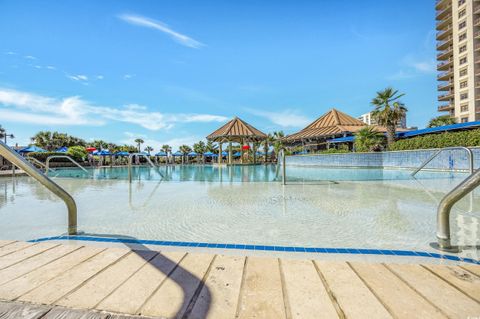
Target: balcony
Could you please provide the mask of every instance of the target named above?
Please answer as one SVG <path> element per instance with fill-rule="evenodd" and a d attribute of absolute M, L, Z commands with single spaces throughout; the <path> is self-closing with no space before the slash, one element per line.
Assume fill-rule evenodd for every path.
<path fill-rule="evenodd" d="M 437 0 L 435 6 L 436 10 L 438 10 L 445 6 L 445 5 L 449 3 L 449 1 L 447 0 Z"/>
<path fill-rule="evenodd" d="M 452 20 L 452 16 L 453 15 L 449 14 L 442 20 L 437 22 L 436 25 L 436 29 L 438 30 L 442 30 L 450 25 Z"/>
<path fill-rule="evenodd" d="M 452 25 L 448 25 L 446 29 L 442 30 L 437 32 L 436 39 L 440 41 L 440 40 L 444 40 L 448 35 L 452 34 Z"/>
<path fill-rule="evenodd" d="M 476 14 L 480 14 L 480 6 L 476 6 L 474 9 L 474 12 L 472 13 Z"/>
<path fill-rule="evenodd" d="M 453 82 L 451 81 L 447 81 L 449 82 L 443 83 L 438 85 L 437 87 L 439 91 L 450 91 L 450 90 L 453 86 Z"/>
<path fill-rule="evenodd" d="M 473 23 L 474 26 L 480 26 L 480 18 L 476 18 Z"/>
<path fill-rule="evenodd" d="M 476 81 L 475 84 L 475 88 L 480 88 L 480 81 Z"/>
<path fill-rule="evenodd" d="M 444 50 L 448 48 L 452 43 L 453 39 L 454 38 L 450 35 L 443 41 L 439 41 L 437 45 L 437 50 Z"/>
<path fill-rule="evenodd" d="M 480 31 L 476 31 L 475 33 L 474 31 L 474 37 L 475 39 L 479 39 L 480 37 Z"/>
<path fill-rule="evenodd" d="M 438 73 L 437 79 L 440 81 L 448 81 L 452 76 L 453 78 L 453 71 L 450 70 L 450 71 L 440 73 L 439 75 Z"/>
<path fill-rule="evenodd" d="M 454 104 L 446 104 L 438 106 L 438 110 L 439 112 L 446 111 L 450 111 L 454 109 Z"/>
<path fill-rule="evenodd" d="M 441 20 L 445 18 L 450 12 L 451 14 L 451 5 L 448 5 L 443 9 L 437 12 L 436 19 L 437 20 Z"/>
<path fill-rule="evenodd" d="M 453 92 L 449 92 L 449 93 L 441 95 L 438 96 L 438 101 L 449 101 L 454 98 L 454 94 Z"/>
<path fill-rule="evenodd" d="M 443 51 L 437 54 L 437 60 L 439 60 L 441 61 L 449 59 L 453 54 L 453 49 L 454 48 L 450 47 Z M 479 50 L 480 48 L 480 44 L 478 44 L 479 46 Z"/>
<path fill-rule="evenodd" d="M 449 69 L 449 67 L 453 65 L 453 59 L 450 59 L 448 60 L 437 64 L 437 70 L 440 71 L 445 71 Z"/>

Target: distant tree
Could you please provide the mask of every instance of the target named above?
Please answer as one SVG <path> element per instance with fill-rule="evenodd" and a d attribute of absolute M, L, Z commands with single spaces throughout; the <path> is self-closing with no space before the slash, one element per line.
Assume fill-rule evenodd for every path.
<path fill-rule="evenodd" d="M 284 147 L 283 139 L 285 136 L 283 131 L 277 131 L 273 133 L 274 142 L 273 143 L 274 149 L 276 154 L 278 154 L 279 150 Z"/>
<path fill-rule="evenodd" d="M 155 150 L 150 146 L 148 146 L 143 150 L 148 153 L 149 156 L 151 152 L 151 151 Z"/>
<path fill-rule="evenodd" d="M 193 149 L 198 155 L 199 157 L 200 155 L 203 160 L 203 155 L 206 151 L 206 145 L 203 141 L 199 141 L 193 145 Z M 198 158 L 197 159 L 198 161 Z"/>
<path fill-rule="evenodd" d="M 138 138 L 133 141 L 138 144 L 137 145 L 138 152 L 141 152 L 141 144 L 145 143 L 144 142 L 144 140 L 140 138 Z"/>
<path fill-rule="evenodd" d="M 89 142 L 90 146 L 94 147 L 98 150 L 104 149 L 108 147 L 108 143 L 106 141 L 100 140 L 94 140 L 94 141 L 90 143 Z"/>
<path fill-rule="evenodd" d="M 179 150 L 182 154 L 182 163 L 184 162 L 185 158 L 185 157 L 188 153 L 192 151 L 193 150 L 189 147 L 191 146 L 185 145 L 181 145 L 179 148 Z"/>
<path fill-rule="evenodd" d="M 375 108 L 371 113 L 372 116 L 378 124 L 385 127 L 387 131 L 387 144 L 390 145 L 395 141 L 396 128 L 398 124 L 405 115 L 407 111 L 407 109 L 403 103 L 398 100 L 405 94 L 399 94 L 397 90 L 389 87 L 381 91 L 377 92 L 377 96 L 373 99 L 371 103 Z"/>
<path fill-rule="evenodd" d="M 218 147 L 212 142 L 213 141 L 208 140 L 206 146 L 206 151 L 209 152 L 215 153 Z"/>
<path fill-rule="evenodd" d="M 385 137 L 380 133 L 372 126 L 367 126 L 362 128 L 355 134 L 355 138 L 354 145 L 356 151 L 361 152 L 365 152 L 376 151 L 380 150 L 385 141 Z"/>
<path fill-rule="evenodd" d="M 431 119 L 429 122 L 427 127 L 429 127 L 429 128 L 442 126 L 454 124 L 456 123 L 455 118 L 450 116 L 451 115 L 442 115 Z"/>
<path fill-rule="evenodd" d="M 264 146 L 265 160 L 269 159 L 268 158 L 268 151 L 271 145 L 274 143 L 275 139 L 274 134 L 276 133 L 269 133 L 264 141 Z"/>
<path fill-rule="evenodd" d="M 172 151 L 170 150 L 172 149 L 170 145 L 166 144 L 164 144 L 163 146 L 162 144 L 161 150 L 167 154 Z"/>

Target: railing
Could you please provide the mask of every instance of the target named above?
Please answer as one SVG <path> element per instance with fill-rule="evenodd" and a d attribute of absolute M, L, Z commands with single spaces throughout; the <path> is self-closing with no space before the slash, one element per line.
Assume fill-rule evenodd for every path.
<path fill-rule="evenodd" d="M 75 201 L 69 193 L 64 190 L 64 189 L 38 170 L 30 163 L 20 155 L 15 152 L 6 144 L 0 141 L 0 154 L 7 160 L 21 169 L 30 176 L 38 181 L 65 202 L 68 210 L 68 234 L 73 235 L 77 234 L 77 209 Z"/>
<path fill-rule="evenodd" d="M 128 176 L 130 184 L 132 181 L 132 160 L 134 156 L 143 157 L 145 157 L 147 161 L 153 168 L 157 167 L 150 159 L 148 155 L 141 153 L 133 153 L 129 155 L 128 160 Z M 163 178 L 163 175 L 158 171 L 162 178 Z"/>
<path fill-rule="evenodd" d="M 278 178 L 279 171 L 279 167 L 281 164 L 282 168 L 282 185 L 286 185 L 286 162 L 285 149 L 283 148 L 282 147 L 279 151 L 279 157 L 277 161 L 277 176 Z"/>
<path fill-rule="evenodd" d="M 465 150 L 468 156 L 469 164 L 469 171 L 472 175 L 474 170 L 473 165 L 474 165 L 473 158 L 473 153 L 470 148 L 464 147 L 447 147 L 438 150 L 429 158 L 416 169 L 411 175 L 412 177 L 414 176 L 429 163 L 437 156 L 442 152 L 446 150 Z"/>
<path fill-rule="evenodd" d="M 478 170 L 468 177 L 445 196 L 442 199 L 437 210 L 437 229 L 438 249 L 446 251 L 455 251 L 458 250 L 451 246 L 450 223 L 450 217 L 451 209 L 454 204 L 471 192 L 480 185 L 480 170 Z"/>
<path fill-rule="evenodd" d="M 35 158 L 27 156 L 26 159 L 29 161 L 34 163 L 38 165 L 42 168 L 46 170 L 47 168 L 45 164 Z"/>
<path fill-rule="evenodd" d="M 64 158 L 69 160 L 70 161 L 85 172 L 86 173 L 88 174 L 88 171 L 72 158 L 70 156 L 64 155 L 53 155 L 46 158 L 45 173 L 48 174 L 49 168 L 49 164 L 51 159 L 58 158 Z"/>

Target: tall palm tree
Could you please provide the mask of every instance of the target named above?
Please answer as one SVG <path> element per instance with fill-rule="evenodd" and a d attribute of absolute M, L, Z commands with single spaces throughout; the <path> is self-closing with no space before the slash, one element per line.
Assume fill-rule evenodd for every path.
<path fill-rule="evenodd" d="M 162 145 L 161 150 L 167 154 L 171 151 L 171 146 L 167 144 L 163 144 L 165 145 Z"/>
<path fill-rule="evenodd" d="M 389 87 L 381 91 L 377 92 L 377 96 L 373 99 L 371 103 L 375 108 L 371 113 L 372 116 L 379 125 L 386 127 L 387 133 L 387 144 L 390 146 L 395 140 L 396 127 L 405 115 L 407 111 L 407 109 L 403 103 L 398 100 L 405 95 L 397 92 L 399 91 Z"/>
<path fill-rule="evenodd" d="M 360 152 L 364 152 L 375 151 L 380 150 L 384 142 L 385 137 L 380 133 L 372 126 L 367 126 L 362 128 L 355 134 L 355 138 L 354 145 L 356 151 Z"/>
<path fill-rule="evenodd" d="M 435 127 L 449 125 L 454 124 L 456 123 L 455 118 L 454 118 L 449 115 L 442 115 L 431 119 L 427 127 L 432 128 L 430 127 Z"/>
<path fill-rule="evenodd" d="M 265 161 L 267 161 L 268 157 L 268 151 L 270 147 L 270 145 L 274 143 L 275 139 L 274 136 L 274 132 L 273 134 L 269 133 L 268 133 L 267 137 L 264 141 L 264 145 Z"/>
<path fill-rule="evenodd" d="M 151 151 L 155 150 L 152 148 L 154 147 L 148 146 L 143 150 L 148 153 L 149 157 L 151 152 Z"/>
<path fill-rule="evenodd" d="M 275 152 L 277 155 L 279 151 L 284 146 L 283 141 L 283 139 L 285 136 L 283 131 L 277 131 L 273 133 L 274 141 L 273 143 Z"/>
<path fill-rule="evenodd" d="M 203 161 L 203 155 L 206 151 L 206 146 L 204 142 L 203 141 L 199 141 L 199 142 L 194 144 L 193 146 L 193 150 L 201 157 Z"/>
<path fill-rule="evenodd" d="M 217 147 L 213 142 L 209 140 L 210 141 L 207 141 L 206 147 L 206 151 L 209 152 L 215 153 L 217 149 Z"/>
<path fill-rule="evenodd" d="M 145 143 L 144 142 L 144 140 L 140 138 L 138 138 L 133 141 L 136 143 L 137 143 L 138 152 L 141 152 L 141 144 Z"/>
<path fill-rule="evenodd" d="M 184 159 L 186 155 L 190 152 L 191 152 L 192 149 L 187 145 L 181 145 L 179 148 L 179 150 L 182 154 L 182 164 L 184 161 Z"/>

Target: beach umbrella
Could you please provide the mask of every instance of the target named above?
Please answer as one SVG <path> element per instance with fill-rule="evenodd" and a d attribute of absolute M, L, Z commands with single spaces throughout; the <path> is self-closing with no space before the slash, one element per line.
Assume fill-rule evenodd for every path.
<path fill-rule="evenodd" d="M 19 150 L 19 153 L 23 153 L 38 152 L 47 152 L 47 151 L 39 147 L 32 145 L 33 146 L 26 147 L 22 149 Z"/>
<path fill-rule="evenodd" d="M 248 145 L 243 145 L 242 148 L 244 150 L 249 150 L 250 148 L 250 146 Z"/>
<path fill-rule="evenodd" d="M 104 156 L 108 156 L 113 155 L 108 151 L 110 150 L 101 150 L 101 151 L 97 153 L 97 155 Z"/>
<path fill-rule="evenodd" d="M 154 155 L 156 156 L 166 156 L 168 155 L 164 152 L 159 152 Z"/>
<path fill-rule="evenodd" d="M 228 156 L 228 152 L 227 151 L 223 151 L 222 153 L 222 157 L 224 157 Z"/>
<path fill-rule="evenodd" d="M 193 157 L 198 156 L 198 153 L 193 151 L 191 152 L 190 152 L 186 155 L 191 156 Z"/>
<path fill-rule="evenodd" d="M 172 156 L 183 156 L 184 154 L 178 151 L 174 153 L 173 152 Z"/>
<path fill-rule="evenodd" d="M 86 150 L 88 152 L 94 152 L 98 150 L 94 147 L 87 147 Z"/>
<path fill-rule="evenodd" d="M 235 157 L 240 157 L 241 155 L 241 153 L 237 151 L 238 152 L 236 152 L 232 155 Z"/>
<path fill-rule="evenodd" d="M 64 146 L 60 148 L 55 151 L 55 152 L 60 153 L 66 153 L 68 150 L 68 148 Z"/>
<path fill-rule="evenodd" d="M 114 154 L 116 156 L 129 156 L 130 154 L 130 153 L 125 151 L 121 151 Z"/>
<path fill-rule="evenodd" d="M 204 152 L 204 157 L 213 157 L 215 154 L 211 152 L 206 152 L 205 154 Z"/>

